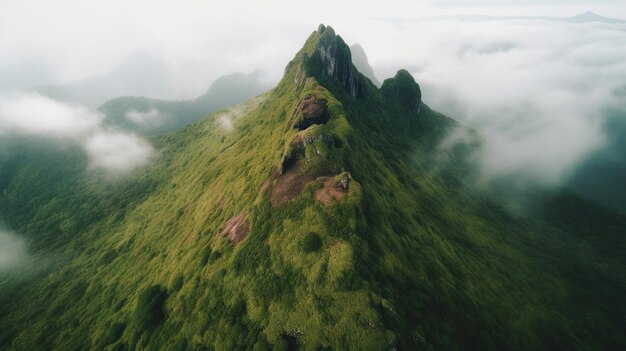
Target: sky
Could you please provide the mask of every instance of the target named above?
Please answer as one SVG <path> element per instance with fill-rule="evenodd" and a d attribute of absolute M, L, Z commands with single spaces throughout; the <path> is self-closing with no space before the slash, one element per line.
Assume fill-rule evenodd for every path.
<path fill-rule="evenodd" d="M 312 29 L 322 22 L 333 25 L 342 34 L 361 41 L 377 28 L 372 22 L 364 29 L 355 30 L 353 23 L 376 17 L 413 17 L 468 14 L 497 15 L 537 15 L 570 16 L 590 9 L 602 14 L 626 18 L 626 5 L 610 0 L 568 2 L 564 1 L 464 1 L 460 0 L 430 1 L 401 0 L 397 1 L 333 1 L 321 0 L 303 10 L 303 1 L 157 1 L 87 1 L 65 0 L 46 2 L 31 0 L 0 0 L 0 89 L 10 89 L 75 81 L 106 74 L 125 65 L 132 65 L 133 59 L 145 60 L 152 54 L 155 67 L 162 65 L 162 76 L 171 77 L 171 81 L 162 82 L 172 87 L 157 93 L 158 97 L 192 97 L 201 93 L 215 79 L 221 75 L 235 71 L 250 72 L 259 67 L 269 72 L 269 80 L 276 80 L 286 63 Z M 367 51 L 374 56 L 376 48 L 373 44 Z M 142 76 L 149 83 L 150 72 Z"/>
<path fill-rule="evenodd" d="M 0 0 L 0 136 L 13 134 L 72 140 L 80 145 L 91 160 L 89 167 L 123 173 L 145 165 L 156 155 L 149 142 L 139 136 L 110 129 L 103 125 L 103 116 L 91 106 L 59 101 L 32 90 L 39 86 L 71 84 L 105 84 L 110 87 L 101 97 L 102 102 L 116 94 L 139 95 L 168 99 L 192 98 L 202 94 L 217 77 L 237 71 L 248 73 L 261 69 L 267 82 L 278 82 L 285 66 L 320 22 L 331 25 L 350 44 L 361 43 L 380 81 L 393 75 L 399 68 L 407 68 L 422 86 L 425 103 L 482 132 L 488 141 L 479 158 L 488 178 L 521 174 L 544 184 L 561 184 L 584 160 L 608 144 L 604 127 L 608 111 L 626 111 L 626 25 L 599 23 L 576 24 L 544 20 L 506 19 L 491 21 L 463 21 L 452 17 L 464 15 L 569 17 L 590 10 L 605 16 L 626 19 L 626 3 L 620 0 L 578 1 L 449 0 L 437 1 L 326 1 L 305 2 L 280 0 L 260 1 L 73 1 Z"/>

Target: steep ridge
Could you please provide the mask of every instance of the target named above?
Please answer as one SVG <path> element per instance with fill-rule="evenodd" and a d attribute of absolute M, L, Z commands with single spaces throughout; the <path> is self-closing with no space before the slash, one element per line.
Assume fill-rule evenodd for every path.
<path fill-rule="evenodd" d="M 124 194 L 136 188 L 142 196 L 111 198 L 96 221 L 88 221 L 78 212 L 67 218 L 82 224 L 73 237 L 62 237 L 63 264 L 39 274 L 38 279 L 5 289 L 0 302 L 0 344 L 8 349 L 219 349 L 356 349 L 360 350 L 419 349 L 529 349 L 618 348 L 622 342 L 624 270 L 624 218 L 587 204 L 568 194 L 540 194 L 549 211 L 537 207 L 527 213 L 509 213 L 500 199 L 468 188 L 473 169 L 465 158 L 474 145 L 459 145 L 445 152 L 438 147 L 450 132 L 464 127 L 424 105 L 418 83 L 403 69 L 378 89 L 353 66 L 349 48 L 331 28 L 320 25 L 289 64 L 278 87 L 228 112 L 217 113 L 180 131 L 153 139 L 161 154 L 154 165 L 112 193 Z M 35 240 L 46 226 L 27 225 L 6 219 Z M 0 176 L 7 181 L 4 194 L 16 195 L 22 185 L 14 175 Z M 236 130 L 226 130 L 218 120 L 229 117 Z M 74 200 L 79 203 L 94 192 L 90 185 L 81 186 L 86 195 Z M 2 205 L 7 209 L 17 196 L 3 196 Z"/>

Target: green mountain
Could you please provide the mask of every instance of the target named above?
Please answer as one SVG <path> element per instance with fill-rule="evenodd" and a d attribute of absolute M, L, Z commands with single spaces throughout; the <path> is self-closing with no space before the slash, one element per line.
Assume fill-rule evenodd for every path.
<path fill-rule="evenodd" d="M 238 104 L 267 90 L 267 86 L 261 81 L 261 72 L 257 71 L 250 74 L 235 73 L 218 78 L 210 87 L 206 93 L 199 97 L 191 100 L 173 101 L 130 96 L 116 98 L 108 101 L 98 108 L 107 116 L 105 121 L 107 125 L 146 135 L 155 135 L 176 130 L 184 126 L 197 121 L 213 111 Z"/>
<path fill-rule="evenodd" d="M 27 237 L 32 256 L 22 269 L 3 275 L 0 286 L 0 347 L 7 350 L 75 349 L 254 350 L 434 350 L 623 349 L 626 305 L 625 218 L 579 199 L 571 192 L 534 189 L 523 199 L 527 205 L 512 209 L 513 193 L 504 183 L 498 191 L 485 191 L 473 186 L 477 172 L 471 162 L 472 149 L 480 147 L 479 135 L 423 104 L 420 88 L 408 72 L 401 70 L 378 89 L 353 66 L 349 47 L 331 28 L 320 25 L 286 68 L 284 77 L 274 89 L 230 110 L 219 111 L 179 131 L 152 138 L 160 158 L 134 177 L 112 180 L 82 171 L 88 162 L 79 150 L 56 152 L 45 141 L 25 142 L 3 155 L 0 170 L 0 210 L 7 225 Z M 472 141 L 451 146 L 443 142 L 450 133 L 461 130 L 474 137 Z"/>

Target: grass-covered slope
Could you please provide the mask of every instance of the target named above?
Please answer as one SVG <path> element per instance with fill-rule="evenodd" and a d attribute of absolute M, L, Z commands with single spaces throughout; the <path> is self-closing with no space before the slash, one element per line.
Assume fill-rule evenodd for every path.
<path fill-rule="evenodd" d="M 284 78 L 275 89 L 230 110 L 222 110 L 180 131 L 153 139 L 160 158 L 135 178 L 106 188 L 84 175 L 71 180 L 53 165 L 81 164 L 72 159 L 49 165 L 59 176 L 43 171 L 40 176 L 59 178 L 54 189 L 43 187 L 36 202 L 27 201 L 28 184 L 23 182 L 37 168 L 20 156 L 2 172 L 2 209 L 21 208 L 5 214 L 10 225 L 27 234 L 40 255 L 58 262 L 27 280 L 7 275 L 0 301 L 0 345 L 7 349 L 108 349 L 224 350 L 245 349 L 361 350 L 416 349 L 607 349 L 623 347 L 625 268 L 624 218 L 592 206 L 566 193 L 538 193 L 536 205 L 524 212 L 510 213 L 499 198 L 469 188 L 472 169 L 465 157 L 473 145 L 439 148 L 446 136 L 461 125 L 423 105 L 418 85 L 405 70 L 376 88 L 353 67 L 347 47 L 331 28 L 320 26 L 286 69 Z M 71 186 L 79 195 L 68 195 Z"/>

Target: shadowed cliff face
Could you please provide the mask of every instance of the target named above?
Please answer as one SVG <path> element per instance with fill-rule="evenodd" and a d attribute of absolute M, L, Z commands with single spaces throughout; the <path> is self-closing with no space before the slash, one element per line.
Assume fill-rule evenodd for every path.
<path fill-rule="evenodd" d="M 308 74 L 323 79 L 330 79 L 336 81 L 353 97 L 360 96 L 363 91 L 362 83 L 359 78 L 358 73 L 354 67 L 352 61 L 350 49 L 340 36 L 336 35 L 332 28 L 320 25 L 317 31 L 319 38 L 311 55 L 305 54 L 304 61 Z"/>

